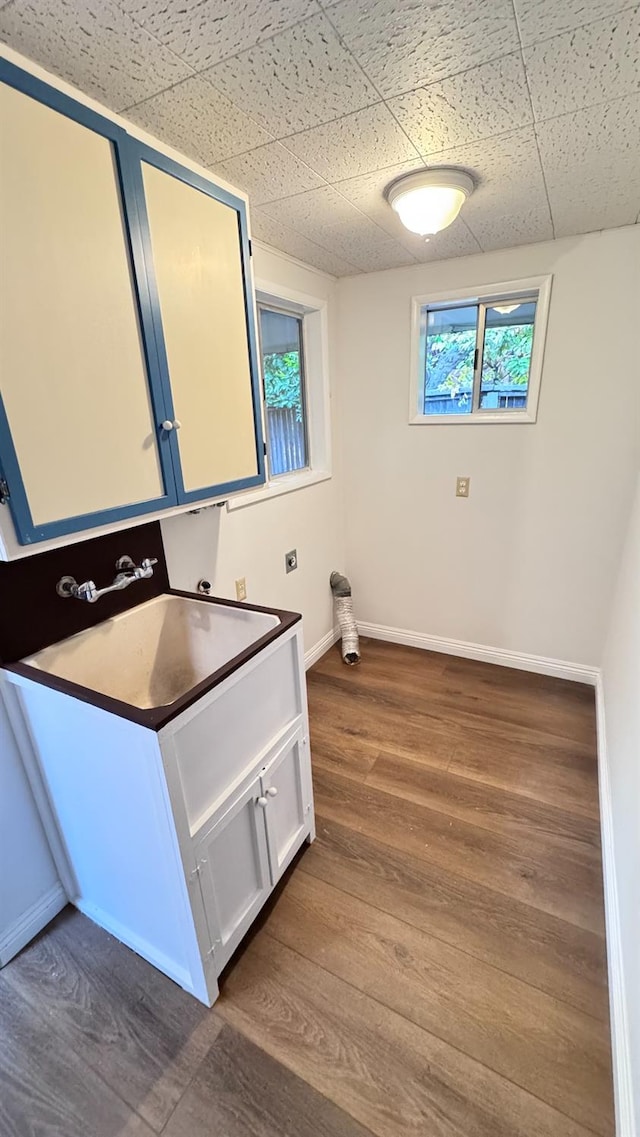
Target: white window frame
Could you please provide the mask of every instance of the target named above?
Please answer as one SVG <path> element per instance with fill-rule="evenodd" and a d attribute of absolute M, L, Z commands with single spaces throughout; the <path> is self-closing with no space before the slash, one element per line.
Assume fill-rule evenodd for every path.
<path fill-rule="evenodd" d="M 434 293 L 412 297 L 411 306 L 411 367 L 409 421 L 410 425 L 469 425 L 507 423 L 536 423 L 551 291 L 552 276 L 546 275 Z M 499 411 L 475 408 L 469 413 L 457 415 L 426 415 L 420 411 L 424 401 L 425 339 L 423 324 L 423 310 L 430 306 L 444 307 L 448 304 L 470 304 L 499 302 L 526 297 L 538 293 L 526 408 Z"/>
<path fill-rule="evenodd" d="M 257 309 L 260 304 L 303 318 L 302 339 L 304 358 L 306 424 L 308 465 L 304 469 L 269 477 L 267 460 L 267 479 L 263 487 L 232 495 L 227 502 L 227 509 L 231 511 L 327 480 L 331 477 L 331 410 L 328 359 L 328 301 L 258 278 L 255 283 L 256 327 L 259 319 Z M 265 405 L 263 392 L 261 408 L 264 438 L 267 439 Z"/>

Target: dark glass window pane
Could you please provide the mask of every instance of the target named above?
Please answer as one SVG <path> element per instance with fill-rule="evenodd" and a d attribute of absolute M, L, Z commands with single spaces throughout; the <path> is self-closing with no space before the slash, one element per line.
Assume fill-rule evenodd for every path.
<path fill-rule="evenodd" d="M 506 301 L 496 307 L 486 307 L 486 317 L 480 395 L 480 407 L 487 410 L 494 409 L 514 410 L 526 408 L 528 392 L 536 304 L 536 300 L 527 300 L 521 303 Z"/>
<path fill-rule="evenodd" d="M 296 316 L 261 308 L 259 314 L 267 435 L 267 453 L 270 476 L 276 476 L 305 468 L 308 464 L 302 342 L 302 319 Z"/>
<path fill-rule="evenodd" d="M 478 310 L 477 306 L 472 306 L 428 311 L 426 321 L 424 415 L 459 415 L 471 413 Z"/>

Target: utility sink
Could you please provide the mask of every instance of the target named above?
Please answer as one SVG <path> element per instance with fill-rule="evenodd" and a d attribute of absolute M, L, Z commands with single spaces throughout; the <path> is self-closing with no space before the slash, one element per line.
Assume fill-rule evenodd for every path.
<path fill-rule="evenodd" d="M 25 658 L 22 663 L 48 674 L 141 709 L 167 707 L 199 685 L 281 624 L 278 615 L 192 597 L 164 594 Z"/>

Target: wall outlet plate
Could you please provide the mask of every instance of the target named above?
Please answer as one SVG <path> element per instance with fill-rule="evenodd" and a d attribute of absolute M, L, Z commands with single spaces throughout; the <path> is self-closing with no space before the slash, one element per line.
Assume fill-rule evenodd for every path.
<path fill-rule="evenodd" d="M 246 578 L 242 577 L 235 580 L 236 599 L 239 601 L 244 601 L 247 597 Z"/>
<path fill-rule="evenodd" d="M 293 549 L 285 554 L 285 570 L 287 574 L 297 569 L 298 565 L 297 550 Z"/>
<path fill-rule="evenodd" d="M 459 477 L 456 480 L 456 496 L 461 497 L 468 498 L 470 493 L 470 476 Z"/>

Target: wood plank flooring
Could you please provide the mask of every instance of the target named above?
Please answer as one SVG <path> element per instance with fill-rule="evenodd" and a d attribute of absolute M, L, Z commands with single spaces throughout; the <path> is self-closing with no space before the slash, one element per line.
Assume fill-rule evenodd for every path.
<path fill-rule="evenodd" d="M 218 1003 L 211 1012 L 70 908 L 0 974 L 0 1133 L 9 1137 L 152 1137 L 412 1137 L 614 1137 L 599 830 L 593 691 L 583 686 L 388 644 L 365 640 L 361 666 L 347 669 L 333 649 L 308 673 L 318 840 L 299 857 L 246 943 L 228 967 Z"/>

